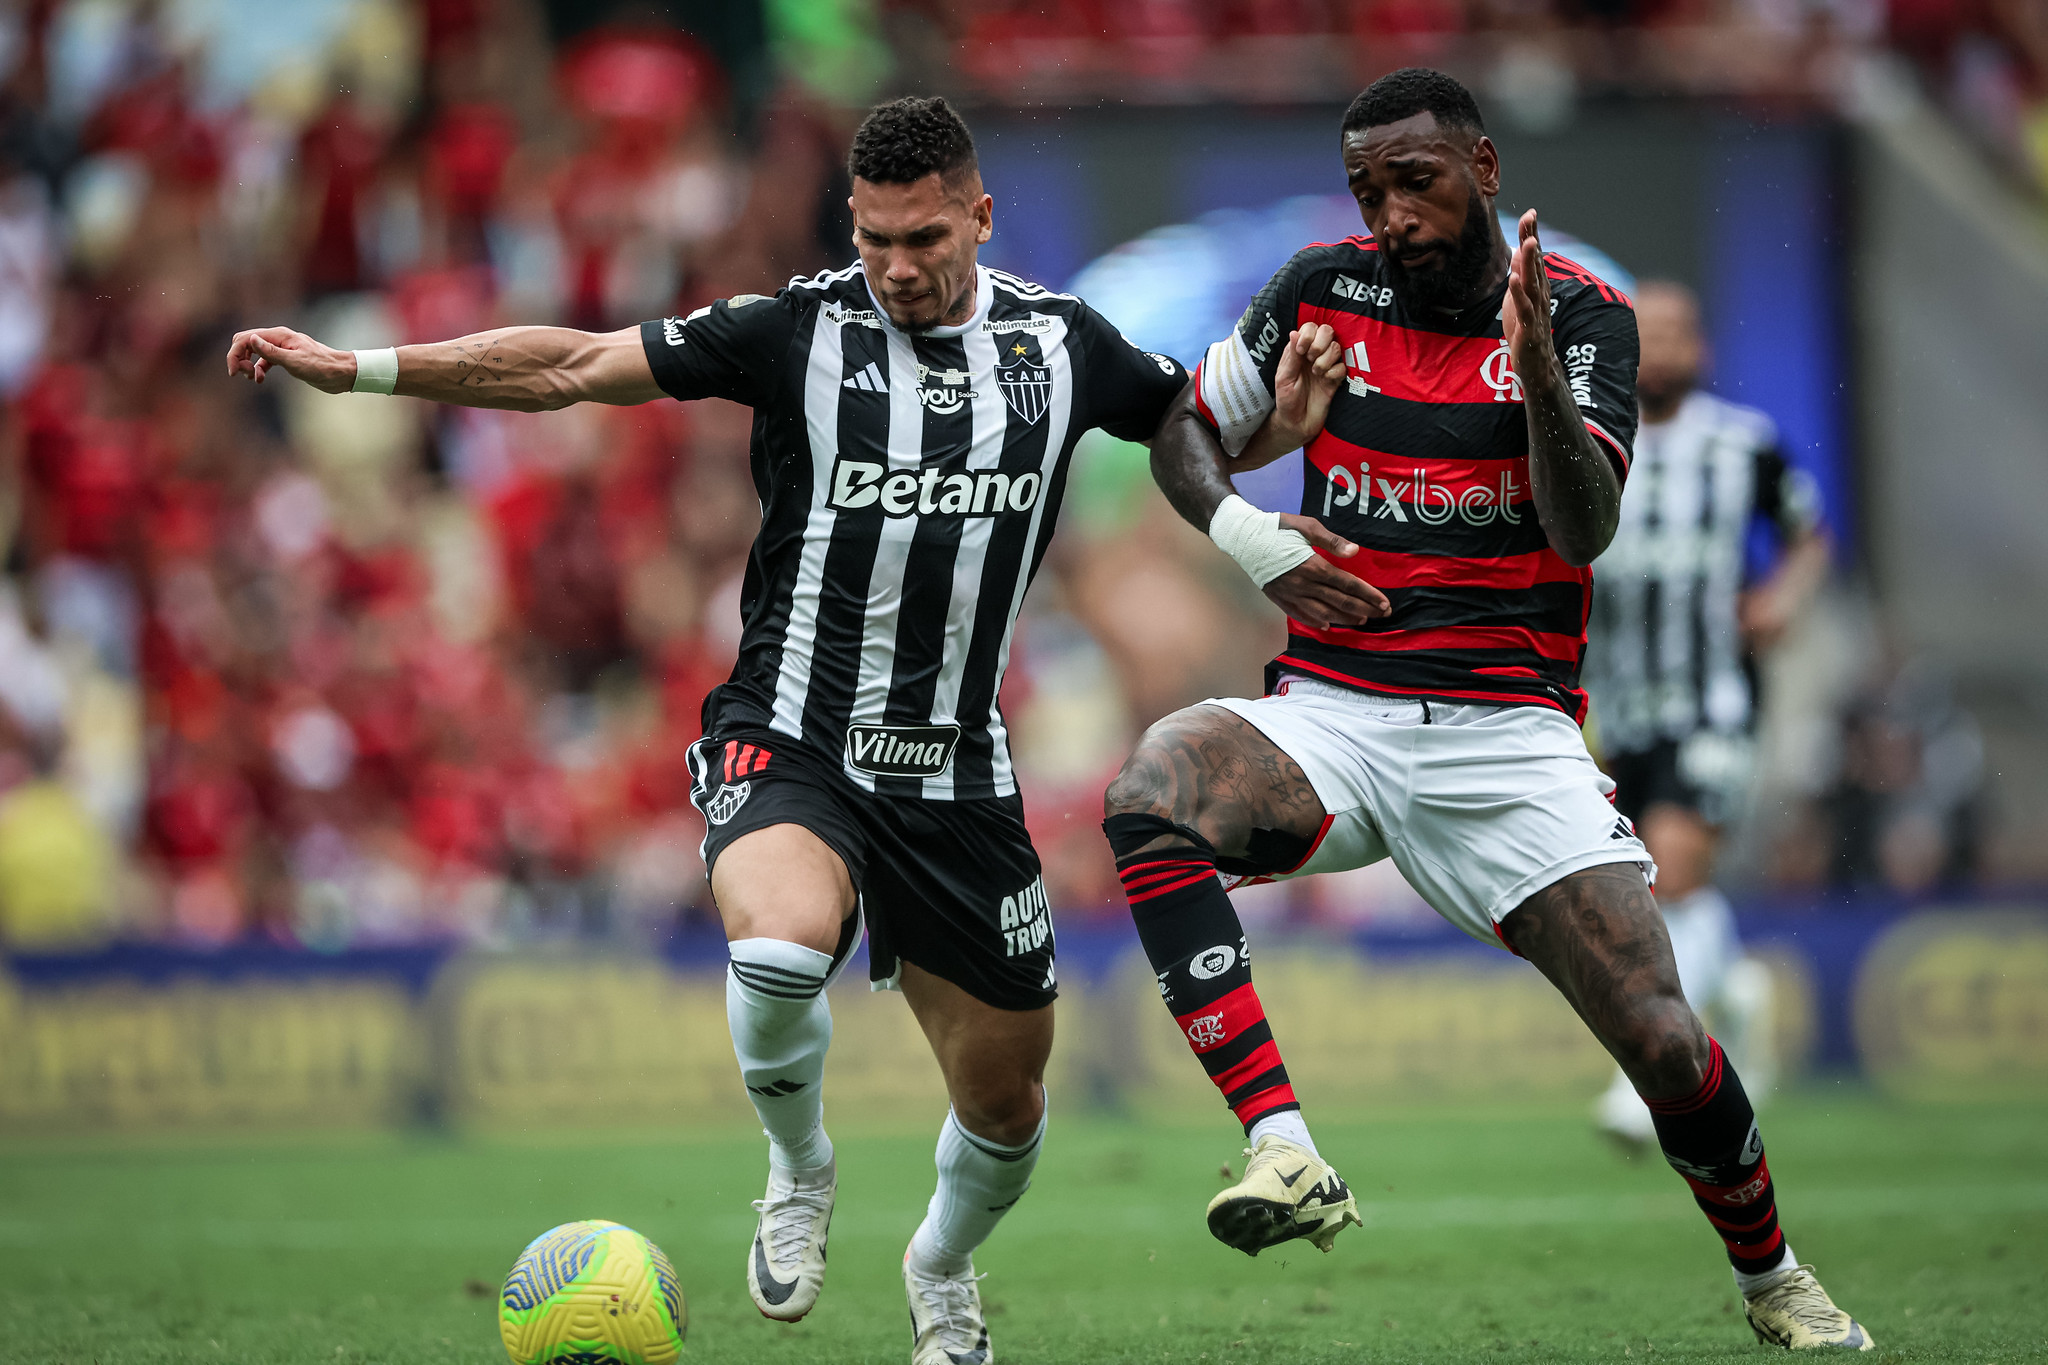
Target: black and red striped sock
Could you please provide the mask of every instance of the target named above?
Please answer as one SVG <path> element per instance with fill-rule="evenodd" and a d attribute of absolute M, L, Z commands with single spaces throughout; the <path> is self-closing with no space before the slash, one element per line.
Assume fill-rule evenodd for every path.
<path fill-rule="evenodd" d="M 1753 1108 L 1732 1066 L 1728 1064 L 1719 1043 L 1709 1039 L 1710 1053 L 1705 1079 L 1695 1093 L 1678 1099 L 1646 1100 L 1667 1162 L 1689 1183 L 1698 1204 L 1723 1241 L 1737 1276 L 1763 1275 L 1779 1269 L 1786 1256 L 1785 1240 L 1778 1224 L 1774 1188 Z"/>
<path fill-rule="evenodd" d="M 1251 977 L 1246 940 L 1234 908 L 1217 877 L 1216 852 L 1199 834 L 1155 816 L 1119 813 L 1104 821 L 1140 940 L 1158 978 L 1161 993 L 1193 1051 L 1247 1132 L 1262 1118 L 1299 1107 Z M 1168 847 L 1150 847 L 1164 835 L 1175 839 Z"/>

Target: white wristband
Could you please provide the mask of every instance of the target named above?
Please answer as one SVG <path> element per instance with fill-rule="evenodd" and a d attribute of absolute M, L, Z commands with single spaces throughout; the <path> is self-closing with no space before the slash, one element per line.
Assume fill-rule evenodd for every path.
<path fill-rule="evenodd" d="M 1313 557 L 1314 551 L 1304 536 L 1293 530 L 1280 528 L 1278 512 L 1262 512 L 1234 493 L 1217 506 L 1209 527 L 1209 535 L 1219 548 L 1234 559 L 1260 588 Z"/>
<path fill-rule="evenodd" d="M 394 393 L 398 375 L 398 363 L 395 346 L 371 350 L 357 350 L 353 352 L 356 361 L 357 371 L 353 387 L 353 392 L 389 395 Z"/>

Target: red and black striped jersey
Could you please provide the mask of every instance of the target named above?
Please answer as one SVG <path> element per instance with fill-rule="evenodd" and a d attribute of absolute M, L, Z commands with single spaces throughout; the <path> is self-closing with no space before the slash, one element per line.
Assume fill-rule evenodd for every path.
<path fill-rule="evenodd" d="M 1342 566 L 1385 592 L 1392 614 L 1359 627 L 1318 628 L 1290 620 L 1288 647 L 1269 667 L 1269 682 L 1290 671 L 1388 695 L 1551 706 L 1583 720 L 1587 701 L 1578 685 L 1592 585 L 1591 569 L 1570 565 L 1550 548 L 1531 499 L 1525 414 L 1500 319 L 1506 283 L 1463 313 L 1417 317 L 1406 312 L 1369 236 L 1298 251 L 1253 300 L 1232 335 L 1212 346 L 1198 371 L 1198 403 L 1229 451 L 1240 451 L 1271 410 L 1274 376 L 1286 336 L 1300 325 L 1329 323 L 1345 349 L 1346 375 L 1321 434 L 1306 449 L 1303 510 L 1362 548 Z M 1631 301 L 1583 268 L 1555 254 L 1547 255 L 1555 347 L 1586 425 L 1625 480 L 1636 426 L 1637 334 Z"/>

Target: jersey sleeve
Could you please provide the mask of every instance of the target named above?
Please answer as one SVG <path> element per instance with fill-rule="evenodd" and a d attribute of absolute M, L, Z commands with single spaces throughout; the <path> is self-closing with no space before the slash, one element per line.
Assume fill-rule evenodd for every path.
<path fill-rule="evenodd" d="M 1203 417 L 1216 429 L 1227 454 L 1239 455 L 1274 407 L 1274 386 L 1283 340 L 1295 329 L 1304 270 L 1299 254 L 1270 279 L 1249 305 L 1230 335 L 1211 345 L 1197 368 L 1197 406 Z"/>
<path fill-rule="evenodd" d="M 1088 372 L 1089 409 L 1087 423 L 1123 440 L 1144 441 L 1151 438 L 1172 401 L 1186 384 L 1187 374 L 1181 365 L 1170 357 L 1141 350 L 1092 309 L 1083 304 L 1080 322 Z"/>
<path fill-rule="evenodd" d="M 640 335 L 654 377 L 661 390 L 677 399 L 723 398 L 753 406 L 764 402 L 772 392 L 796 329 L 796 303 L 787 289 L 773 297 L 745 294 L 714 302 L 686 316 L 643 321 Z"/>
<path fill-rule="evenodd" d="M 1639 418 L 1636 391 L 1639 345 L 1633 308 L 1610 290 L 1588 287 L 1558 307 L 1553 323 L 1553 343 L 1581 416 L 1599 447 L 1606 451 L 1624 482 L 1628 473 Z"/>
<path fill-rule="evenodd" d="M 1759 447 L 1754 459 L 1753 489 L 1754 493 L 1753 518 L 1771 528 L 1781 545 L 1788 544 L 1816 530 L 1822 521 L 1822 508 L 1818 485 L 1811 475 L 1786 461 L 1774 440 Z"/>

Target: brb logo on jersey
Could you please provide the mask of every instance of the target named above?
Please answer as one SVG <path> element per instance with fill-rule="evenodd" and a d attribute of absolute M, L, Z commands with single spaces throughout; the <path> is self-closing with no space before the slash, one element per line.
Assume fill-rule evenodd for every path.
<path fill-rule="evenodd" d="M 885 464 L 841 458 L 834 467 L 828 505 L 845 511 L 877 506 L 889 518 L 946 513 L 979 516 L 1028 511 L 1037 503 L 1043 483 L 1039 473 L 1031 470 L 1014 477 L 1001 471 L 985 470 L 947 474 L 941 468 L 890 471 Z"/>

